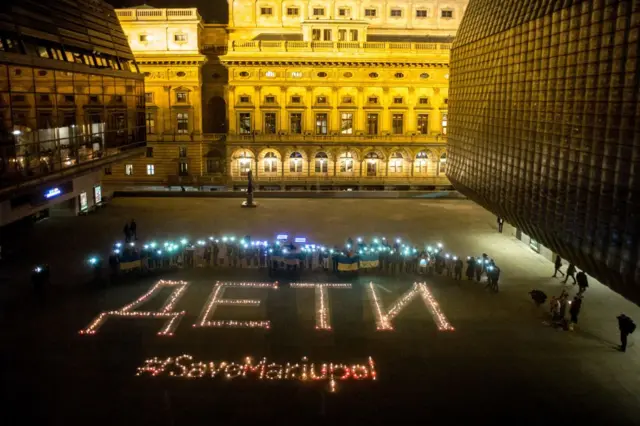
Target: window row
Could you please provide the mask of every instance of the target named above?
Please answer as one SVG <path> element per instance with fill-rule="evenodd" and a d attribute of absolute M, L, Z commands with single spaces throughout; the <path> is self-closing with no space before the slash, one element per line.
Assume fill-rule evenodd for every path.
<path fill-rule="evenodd" d="M 315 105 L 327 105 L 329 104 L 327 95 L 318 95 L 315 99 Z M 380 99 L 378 96 L 373 95 L 366 98 L 366 103 L 372 105 L 377 105 L 381 104 Z M 277 104 L 277 96 L 269 94 L 264 97 L 264 104 Z M 238 97 L 239 104 L 251 104 L 251 96 L 243 94 Z M 405 105 L 405 98 L 402 96 L 392 96 L 392 103 L 395 105 Z M 302 95 L 292 95 L 289 99 L 290 104 L 302 104 Z M 341 104 L 347 104 L 349 105 L 354 104 L 354 100 L 353 96 L 347 95 L 341 97 Z M 429 97 L 418 97 L 418 104 L 423 105 L 429 105 Z M 448 99 L 444 98 L 444 104 L 448 104 Z"/>
<path fill-rule="evenodd" d="M 180 176 L 189 176 L 189 166 L 187 160 L 178 162 L 177 174 Z M 126 176 L 134 176 L 134 166 L 131 162 L 124 165 L 124 172 Z M 155 176 L 155 164 L 146 164 L 146 176 Z M 104 170 L 104 175 L 112 175 L 113 171 L 111 166 L 107 166 Z"/>
<path fill-rule="evenodd" d="M 376 18 L 380 16 L 380 12 L 378 8 L 372 7 L 364 8 L 364 16 L 368 18 Z M 402 8 L 395 8 L 391 7 L 389 11 L 389 17 L 394 18 L 401 18 L 405 16 L 405 10 Z M 317 17 L 333 17 L 328 15 L 326 8 L 320 7 L 314 7 L 312 10 L 312 16 Z M 342 7 L 338 9 L 338 16 L 342 18 L 352 18 L 352 9 L 348 7 Z M 300 8 L 296 7 L 288 7 L 285 14 L 289 17 L 296 17 L 300 16 Z M 419 19 L 422 18 L 428 18 L 430 10 L 428 9 L 415 9 L 415 17 Z M 263 16 L 274 16 L 274 7 L 260 7 L 260 14 Z M 453 9 L 441 9 L 439 16 L 442 18 L 453 18 Z"/>
<path fill-rule="evenodd" d="M 264 76 L 268 78 L 274 78 L 278 76 L 277 72 L 272 70 L 264 71 Z M 289 75 L 292 78 L 302 78 L 304 74 L 300 71 L 291 71 Z M 250 72 L 246 71 L 239 71 L 238 76 L 242 78 L 247 78 L 251 76 Z M 316 77 L 321 78 L 326 78 L 329 76 L 327 72 L 323 71 L 320 71 L 315 74 Z M 406 75 L 402 72 L 397 72 L 392 76 L 397 79 L 403 79 Z M 377 72 L 370 72 L 368 75 L 369 78 L 376 79 L 380 77 L 380 74 Z M 347 78 L 353 78 L 353 73 L 349 71 L 342 73 L 342 77 Z M 427 79 L 431 76 L 427 73 L 422 73 L 418 76 L 422 79 Z M 444 76 L 448 79 L 448 74 Z"/>
<path fill-rule="evenodd" d="M 364 133 L 368 135 L 378 135 L 380 131 L 380 125 L 381 115 L 377 113 L 367 113 L 365 119 L 365 126 Z M 263 115 L 263 127 L 261 130 L 266 134 L 276 134 L 278 130 L 278 113 L 274 112 L 265 112 Z M 238 129 L 240 134 L 253 134 L 254 130 L 252 116 L 252 112 L 240 112 L 238 115 Z M 340 113 L 340 134 L 345 135 L 355 134 L 354 125 L 354 113 L 346 112 Z M 315 126 L 314 130 L 316 135 L 329 135 L 329 113 L 315 113 Z M 395 135 L 402 135 L 406 132 L 405 121 L 405 114 L 401 113 L 393 113 L 391 116 L 391 133 Z M 302 113 L 293 112 L 289 114 L 289 133 L 294 134 L 302 134 L 304 125 L 303 117 Z M 416 131 L 422 134 L 429 134 L 429 114 L 416 114 Z M 442 133 L 446 135 L 447 119 L 447 114 L 443 114 L 442 119 Z"/>
<path fill-rule="evenodd" d="M 188 40 L 188 35 L 184 33 L 180 32 L 173 34 L 173 39 L 175 43 L 186 43 Z M 154 41 L 155 37 L 151 34 L 143 33 L 144 34 L 139 34 L 138 39 L 140 43 L 149 43 Z"/>
<path fill-rule="evenodd" d="M 56 44 L 52 42 L 48 43 L 42 40 L 32 40 L 28 38 L 21 39 L 13 38 L 10 36 L 0 36 L 0 51 L 21 54 L 62 61 L 87 65 L 93 68 L 121 70 L 127 71 L 138 72 L 137 66 L 135 62 L 122 58 L 103 53 L 90 50 L 83 50 L 73 46 Z"/>
<path fill-rule="evenodd" d="M 420 151 L 412 163 L 402 152 L 396 152 L 391 155 L 387 164 L 389 174 L 403 174 L 412 170 L 415 175 L 425 175 L 429 173 L 441 174 L 446 172 L 447 154 L 443 153 L 435 165 L 427 151 Z M 303 173 L 305 160 L 300 152 L 294 152 L 290 154 L 288 159 L 281 162 L 274 152 L 267 152 L 263 159 L 261 173 L 270 174 L 278 173 L 280 165 L 291 173 Z M 370 152 L 363 158 L 363 176 L 373 177 L 377 176 L 384 161 L 376 152 Z M 357 161 L 351 152 L 343 152 L 335 163 L 335 171 L 341 173 L 354 173 Z M 329 174 L 329 156 L 324 152 L 317 152 L 309 166 L 317 174 Z M 237 173 L 241 176 L 246 176 L 254 166 L 254 160 L 251 155 L 243 152 L 236 161 Z"/>
<path fill-rule="evenodd" d="M 187 91 L 175 91 L 175 95 L 174 100 L 175 102 L 180 104 L 184 104 L 189 102 L 189 95 Z M 145 92 L 145 103 L 154 103 L 155 101 L 155 97 L 153 92 Z"/>
<path fill-rule="evenodd" d="M 189 113 L 185 112 L 181 112 L 176 114 L 175 113 L 176 133 L 179 134 L 187 134 L 190 132 L 189 127 Z M 151 112 L 146 112 L 145 116 L 146 134 L 156 134 L 156 122 L 155 113 Z"/>

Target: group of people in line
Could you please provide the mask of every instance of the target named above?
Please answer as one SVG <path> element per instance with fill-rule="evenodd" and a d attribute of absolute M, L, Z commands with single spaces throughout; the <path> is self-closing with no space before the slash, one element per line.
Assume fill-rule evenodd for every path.
<path fill-rule="evenodd" d="M 125 238 L 125 242 L 129 243 L 129 242 L 137 240 L 137 225 L 134 219 L 132 219 L 130 223 L 126 223 L 123 229 L 124 236 Z"/>

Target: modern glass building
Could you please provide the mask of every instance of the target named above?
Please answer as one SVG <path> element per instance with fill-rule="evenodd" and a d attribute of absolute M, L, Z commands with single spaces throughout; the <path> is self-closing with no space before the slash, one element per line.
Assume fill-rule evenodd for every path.
<path fill-rule="evenodd" d="M 452 50 L 449 127 L 449 177 L 456 188 L 552 250 L 629 298 L 640 301 L 640 259 L 638 249 L 640 237 L 640 181 L 639 36 L 640 9 L 634 0 L 511 0 L 507 1 L 471 0 Z"/>
<path fill-rule="evenodd" d="M 60 200 L 80 195 L 73 179 L 103 168 L 106 164 L 130 155 L 137 155 L 145 143 L 144 106 L 144 77 L 139 73 L 126 37 L 110 4 L 96 0 L 8 0 L 0 17 L 0 202 L 9 204 L 0 207 L 0 226 L 44 207 L 50 199 Z M 98 186 L 100 177 L 98 172 L 95 181 Z M 83 207 L 78 200 L 78 211 Z M 48 198 L 45 194 L 58 194 Z M 89 200 L 95 202 L 95 194 Z"/>

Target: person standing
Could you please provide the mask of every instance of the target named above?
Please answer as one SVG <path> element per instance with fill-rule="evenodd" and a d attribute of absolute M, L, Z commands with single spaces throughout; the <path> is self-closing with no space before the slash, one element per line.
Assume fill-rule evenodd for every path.
<path fill-rule="evenodd" d="M 461 280 L 462 276 L 463 263 L 462 259 L 456 259 L 455 264 L 455 271 L 454 269 L 455 274 L 454 278 L 457 280 Z"/>
<path fill-rule="evenodd" d="M 126 223 L 123 229 L 123 231 L 125 238 L 125 242 L 127 242 L 127 244 L 130 240 L 130 228 L 128 223 Z"/>
<path fill-rule="evenodd" d="M 563 276 L 565 275 L 560 269 L 562 265 L 562 258 L 558 255 L 557 254 L 555 261 L 555 269 L 553 277 L 557 277 L 557 273 L 559 273 Z"/>
<path fill-rule="evenodd" d="M 132 241 L 137 240 L 137 225 L 134 219 L 132 219 L 130 224 L 129 226 L 131 238 Z"/>
<path fill-rule="evenodd" d="M 578 322 L 578 316 L 581 309 L 582 299 L 580 296 L 576 295 L 571 303 L 571 306 L 569 310 L 570 315 L 570 319 L 569 330 L 573 331 L 575 326 Z"/>
<path fill-rule="evenodd" d="M 576 271 L 576 268 L 574 264 L 572 263 L 570 263 L 568 267 L 566 272 L 566 276 L 563 282 L 563 283 L 567 283 L 567 282 L 570 276 L 573 280 L 573 285 L 577 284 L 576 283 L 576 279 L 574 275 Z"/>
<path fill-rule="evenodd" d="M 498 216 L 497 219 L 497 221 L 499 233 L 502 233 L 503 231 L 503 227 L 504 219 L 502 217 Z"/>
<path fill-rule="evenodd" d="M 577 273 L 576 280 L 579 287 L 579 291 L 578 294 L 581 295 L 585 292 L 588 286 L 588 280 L 586 275 L 583 270 Z"/>
<path fill-rule="evenodd" d="M 636 327 L 634 322 L 629 317 L 624 314 L 622 314 L 617 317 L 619 327 L 621 343 L 620 348 L 619 348 L 621 352 L 625 352 L 627 345 L 627 339 L 629 334 L 633 333 Z"/>

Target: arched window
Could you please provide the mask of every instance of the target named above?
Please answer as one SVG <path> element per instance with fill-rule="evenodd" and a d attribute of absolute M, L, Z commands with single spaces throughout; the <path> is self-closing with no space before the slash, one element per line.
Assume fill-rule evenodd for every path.
<path fill-rule="evenodd" d="M 447 154 L 445 153 L 443 153 L 440 158 L 439 163 L 439 173 L 446 173 Z"/>
<path fill-rule="evenodd" d="M 242 151 L 238 157 L 238 165 L 239 171 L 241 176 L 247 176 L 249 171 L 250 169 L 251 171 L 252 156 L 250 152 L 246 151 Z"/>
<path fill-rule="evenodd" d="M 367 173 L 366 176 L 377 176 L 377 168 L 379 160 L 379 158 L 378 154 L 374 152 L 370 152 L 365 156 L 366 162 L 366 169 Z"/>
<path fill-rule="evenodd" d="M 343 173 L 348 173 L 353 172 L 353 158 L 352 153 L 348 152 L 346 152 L 341 155 L 340 160 L 340 172 Z"/>
<path fill-rule="evenodd" d="M 277 171 L 278 160 L 276 154 L 273 152 L 268 152 L 264 157 L 263 162 L 264 168 L 264 172 L 267 173 L 276 173 Z"/>
<path fill-rule="evenodd" d="M 289 159 L 290 167 L 290 172 L 293 173 L 301 173 L 303 164 L 302 155 L 298 152 L 293 152 L 290 156 L 290 161 Z"/>
<path fill-rule="evenodd" d="M 400 152 L 396 152 L 391 155 L 391 158 L 389 162 L 390 168 L 390 172 L 393 173 L 402 173 L 403 169 L 404 158 Z"/>
<path fill-rule="evenodd" d="M 417 174 L 425 174 L 428 172 L 428 168 L 430 160 L 429 153 L 425 151 L 420 151 L 416 156 L 415 167 L 415 171 L 413 171 Z"/>
<path fill-rule="evenodd" d="M 324 152 L 318 152 L 315 156 L 315 172 L 318 173 L 327 173 L 328 171 L 328 157 L 326 153 Z"/>

